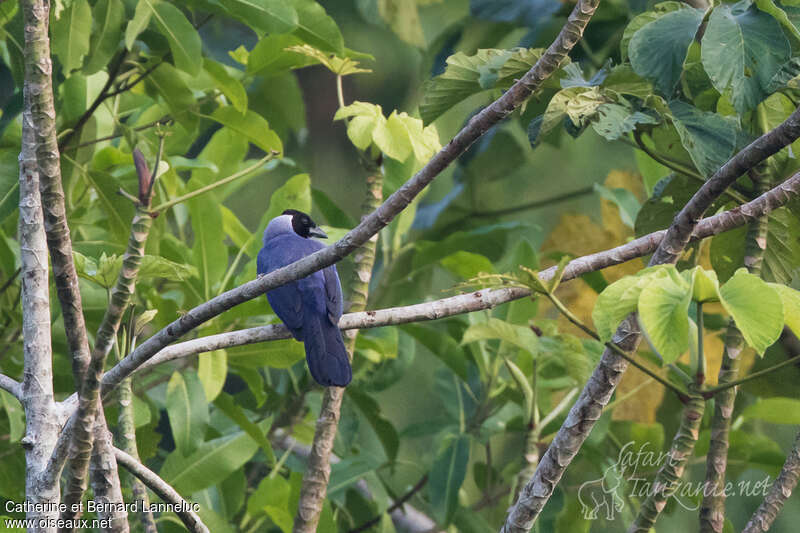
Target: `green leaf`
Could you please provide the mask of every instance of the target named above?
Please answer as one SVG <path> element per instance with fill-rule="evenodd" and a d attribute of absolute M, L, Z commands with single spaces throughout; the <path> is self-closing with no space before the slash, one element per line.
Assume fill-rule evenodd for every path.
<path fill-rule="evenodd" d="M 676 1 L 667 1 L 656 4 L 651 11 L 646 11 L 635 16 L 625 28 L 620 43 L 620 51 L 623 63 L 628 60 L 629 43 L 633 37 L 641 28 L 666 14 L 687 7 L 684 3 Z"/>
<path fill-rule="evenodd" d="M 614 103 L 605 103 L 598 106 L 596 110 L 597 118 L 592 124 L 593 129 L 600 135 L 609 140 L 615 140 L 624 136 L 635 129 L 638 124 L 658 124 L 661 120 L 649 114 L 639 111 L 634 111 L 630 105 L 625 105 Z"/>
<path fill-rule="evenodd" d="M 524 422 L 532 420 L 532 416 L 534 396 L 534 392 L 531 385 L 530 380 L 522 371 L 519 367 L 507 358 L 503 358 L 503 360 L 512 377 L 523 395 L 523 420 Z"/>
<path fill-rule="evenodd" d="M 428 489 L 429 498 L 434 516 L 439 524 L 446 525 L 451 521 L 458 505 L 458 494 L 465 477 L 469 455 L 469 438 L 464 434 L 453 439 L 443 451 L 437 455 L 431 468 Z"/>
<path fill-rule="evenodd" d="M 84 56 L 88 54 L 90 49 L 90 39 L 92 23 L 92 11 L 87 0 L 73 0 L 70 5 L 66 8 L 59 19 L 52 22 L 52 50 L 61 63 L 67 78 L 72 71 L 81 67 Z"/>
<path fill-rule="evenodd" d="M 755 0 L 755 5 L 761 10 L 771 15 L 789 32 L 797 39 L 800 40 L 800 32 L 792 22 L 784 9 L 775 4 L 774 0 Z"/>
<path fill-rule="evenodd" d="M 293 516 L 289 509 L 290 505 L 291 486 L 287 480 L 279 475 L 266 476 L 260 483 L 258 487 L 250 496 L 247 503 L 247 515 L 257 516 L 264 512 L 278 527 L 284 533 L 290 533 L 292 529 Z"/>
<path fill-rule="evenodd" d="M 225 350 L 216 350 L 199 354 L 198 359 L 198 366 L 197 373 L 205 394 L 205 398 L 209 402 L 213 401 L 221 392 L 227 376 L 227 356 Z"/>
<path fill-rule="evenodd" d="M 762 277 L 766 280 L 784 284 L 790 284 L 800 263 L 800 221 L 796 214 L 796 207 L 792 205 L 792 209 L 786 207 L 775 210 L 768 215 L 767 244 L 764 254 L 762 268 Z M 744 264 L 745 242 L 748 227 L 741 227 L 716 236 L 712 239 L 710 248 L 711 262 L 721 281 L 725 281 L 732 276 L 736 269 Z"/>
<path fill-rule="evenodd" d="M 301 40 L 296 36 L 288 34 L 281 35 L 269 35 L 261 39 L 249 54 L 246 65 L 248 73 L 264 76 L 288 71 L 292 69 L 300 68 L 314 64 L 315 59 L 286 49 L 302 44 Z"/>
<path fill-rule="evenodd" d="M 516 347 L 536 355 L 539 339 L 536 335 L 529 327 L 512 324 L 496 318 L 490 318 L 485 322 L 473 324 L 464 332 L 461 343 L 462 345 L 468 343 L 492 339 L 499 339 Z"/>
<path fill-rule="evenodd" d="M 742 411 L 741 416 L 745 419 L 756 419 L 775 424 L 785 424 L 796 425 L 800 424 L 800 400 L 792 398 L 776 397 L 763 399 L 748 406 Z"/>
<path fill-rule="evenodd" d="M 242 135 L 265 152 L 270 153 L 271 151 L 282 152 L 282 143 L 275 132 L 269 129 L 269 123 L 262 117 L 251 110 L 247 110 L 245 114 L 240 113 L 236 108 L 229 106 L 224 106 L 216 109 L 210 117 L 221 124 Z"/>
<path fill-rule="evenodd" d="M 159 32 L 167 39 L 172 55 L 175 66 L 181 70 L 192 76 L 197 76 L 203 64 L 202 45 L 199 34 L 179 9 L 170 3 L 162 2 L 155 3 L 151 0 L 140 0 L 152 10 L 151 20 L 155 22 Z"/>
<path fill-rule="evenodd" d="M 209 195 L 202 195 L 190 199 L 187 203 L 191 220 L 191 225 L 194 236 L 192 247 L 192 259 L 199 272 L 199 276 L 203 284 L 203 294 L 206 298 L 210 298 L 215 285 L 223 279 L 228 266 L 228 255 L 226 247 L 221 246 L 225 236 L 223 228 L 222 216 L 217 200 Z M 190 189 L 196 189 L 201 185 L 193 178 L 189 183 Z"/>
<path fill-rule="evenodd" d="M 777 291 L 781 299 L 783 306 L 785 321 L 785 325 L 796 335 L 800 335 L 800 292 L 794 289 L 781 284 L 773 283 L 767 284 Z"/>
<path fill-rule="evenodd" d="M 572 87 L 560 91 L 551 99 L 543 116 L 539 136 L 545 135 L 563 123 L 565 115 L 575 127 L 580 129 L 588 125 L 596 116 L 599 107 L 608 100 L 598 87 Z"/>
<path fill-rule="evenodd" d="M 198 104 L 196 99 L 177 69 L 168 63 L 161 63 L 144 81 L 147 86 L 162 96 L 172 116 L 176 120 L 188 130 L 193 130 L 197 120 L 195 116 L 187 112 Z"/>
<path fill-rule="evenodd" d="M 397 456 L 400 444 L 399 437 L 395 428 L 389 420 L 382 415 L 380 405 L 374 398 L 355 389 L 353 389 L 348 392 L 348 398 L 354 401 L 358 408 L 367 420 L 380 441 L 389 462 L 394 462 Z"/>
<path fill-rule="evenodd" d="M 692 300 L 703 303 L 719 301 L 720 297 L 719 292 L 719 283 L 716 273 L 712 270 L 706 270 L 697 265 L 695 268 L 681 273 L 684 279 L 693 289 Z"/>
<path fill-rule="evenodd" d="M 177 450 L 168 455 L 160 471 L 159 475 L 177 491 L 182 494 L 193 494 L 206 488 L 220 483 L 231 474 L 241 468 L 254 455 L 258 448 L 257 444 L 250 436 L 243 432 L 238 432 L 203 443 L 194 453 L 187 457 L 182 456 Z"/>
<path fill-rule="evenodd" d="M 291 32 L 297 27 L 298 19 L 298 13 L 289 3 L 282 0 L 219 0 L 231 16 L 242 22 L 247 26 L 251 28 L 261 37 L 267 34 L 281 34 Z"/>
<path fill-rule="evenodd" d="M 419 106 L 420 116 L 425 124 L 429 124 L 453 106 L 470 96 L 491 88 L 481 86 L 479 81 L 482 75 L 481 68 L 492 63 L 499 74 L 500 65 L 496 63 L 509 59 L 510 54 L 507 50 L 482 49 L 472 56 L 459 52 L 447 58 L 447 66 L 444 73 L 424 83 L 422 90 L 423 96 Z"/>
<path fill-rule="evenodd" d="M 137 37 L 146 29 L 149 24 L 152 12 L 149 4 L 145 2 L 137 2 L 133 18 L 131 19 L 126 27 L 125 34 L 125 43 L 126 47 L 129 51 L 133 50 L 134 43 Z"/>
<path fill-rule="evenodd" d="M 345 55 L 344 40 L 340 31 L 334 20 L 328 15 L 323 7 L 314 0 L 290 0 L 298 15 L 298 24 L 293 33 L 305 42 L 323 51 L 329 51 L 341 56 Z"/>
<path fill-rule="evenodd" d="M 757 276 L 748 273 L 746 269 L 741 268 L 719 289 L 722 304 L 735 321 L 737 327 L 741 332 L 746 342 L 761 355 L 779 338 L 784 324 L 784 313 L 781 298 L 777 291 Z"/>
<path fill-rule="evenodd" d="M 223 65 L 206 57 L 204 60 L 204 68 L 216 83 L 217 87 L 228 99 L 235 109 L 244 114 L 246 112 L 248 103 L 247 94 L 240 82 L 231 76 Z"/>
<path fill-rule="evenodd" d="M 172 432 L 178 453 L 187 456 L 193 453 L 204 439 L 206 429 L 209 419 L 208 406 L 202 385 L 194 372 L 186 372 L 184 376 L 178 372 L 174 372 L 167 386 L 166 399 L 166 406 Z"/>
<path fill-rule="evenodd" d="M 613 203 L 618 207 L 621 219 L 624 224 L 633 229 L 637 215 L 641 207 L 635 195 L 629 190 L 622 188 L 618 188 L 610 189 L 598 183 L 594 183 L 594 190 L 603 198 Z"/>
<path fill-rule="evenodd" d="M 462 379 L 466 381 L 467 377 L 467 365 L 465 352 L 452 337 L 433 328 L 416 324 L 407 324 L 400 327 L 403 331 L 408 334 L 425 347 L 435 356 L 441 360 L 451 371 Z"/>
<path fill-rule="evenodd" d="M 481 273 L 493 273 L 497 272 L 489 259 L 482 255 L 464 251 L 458 251 L 440 260 L 441 266 L 453 274 L 465 280 L 473 279 Z"/>
<path fill-rule="evenodd" d="M 359 67 L 359 63 L 348 57 L 340 57 L 334 54 L 326 53 L 307 44 L 288 47 L 288 50 L 308 57 L 323 65 L 332 72 L 340 76 L 345 76 L 358 73 L 368 73 L 372 70 Z"/>
<path fill-rule="evenodd" d="M 603 342 L 609 341 L 619 324 L 627 315 L 636 310 L 641 292 L 645 287 L 655 279 L 667 275 L 659 270 L 672 267 L 657 266 L 644 269 L 635 275 L 624 277 L 611 284 L 599 294 L 592 312 L 592 318 L 598 334 Z"/>
<path fill-rule="evenodd" d="M 238 347 L 228 350 L 228 364 L 253 369 L 266 366 L 274 368 L 286 369 L 305 358 L 304 344 L 293 339 L 286 339 L 265 343 L 259 346 L 250 346 Z M 265 310 L 268 304 L 264 302 Z"/>
<path fill-rule="evenodd" d="M 675 127 L 680 137 L 682 144 L 689 154 L 698 170 L 705 176 L 710 176 L 730 158 L 736 148 L 737 128 L 732 120 L 714 113 L 702 111 L 692 105 L 674 99 L 669 105 Z"/>
<path fill-rule="evenodd" d="M 675 270 L 669 270 L 670 275 L 652 279 L 642 290 L 639 297 L 638 308 L 639 320 L 648 339 L 666 363 L 671 363 L 677 360 L 680 355 L 689 349 L 689 336 L 688 311 L 693 289 Z"/>
<path fill-rule="evenodd" d="M 771 16 L 753 7 L 749 0 L 744 0 L 735 4 L 723 4 L 713 10 L 702 40 L 701 55 L 703 65 L 716 89 L 721 92 L 731 90 L 731 99 L 737 111 L 741 114 L 753 108 L 767 96 L 770 82 L 790 56 L 790 46 L 778 22 Z"/>
<path fill-rule="evenodd" d="M 628 53 L 632 67 L 639 75 L 654 79 L 655 85 L 667 98 L 671 96 L 680 77 L 689 47 L 704 16 L 703 9 L 685 8 L 667 13 L 646 24 L 633 35 L 628 46 Z"/>
<path fill-rule="evenodd" d="M 91 53 L 83 72 L 87 74 L 92 74 L 104 68 L 118 48 L 122 34 L 122 28 L 125 18 L 125 11 L 124 6 L 120 0 L 99 0 L 93 9 L 94 29 L 91 38 L 90 48 Z"/>
<path fill-rule="evenodd" d="M 247 414 L 235 401 L 233 397 L 228 394 L 223 392 L 217 396 L 213 404 L 218 408 L 229 418 L 233 421 L 258 444 L 264 452 L 269 465 L 275 464 L 275 457 L 272 447 L 263 430 L 259 425 L 251 421 Z"/>

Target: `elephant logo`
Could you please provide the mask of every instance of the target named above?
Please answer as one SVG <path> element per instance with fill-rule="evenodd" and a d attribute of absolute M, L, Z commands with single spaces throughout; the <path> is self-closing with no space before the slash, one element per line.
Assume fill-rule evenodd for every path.
<path fill-rule="evenodd" d="M 622 471 L 617 463 L 607 467 L 601 478 L 584 482 L 580 487 L 578 493 L 578 499 L 582 509 L 583 518 L 587 520 L 596 520 L 603 509 L 606 520 L 614 520 L 615 514 L 622 511 L 624 502 L 619 493 L 623 486 L 625 479 Z"/>

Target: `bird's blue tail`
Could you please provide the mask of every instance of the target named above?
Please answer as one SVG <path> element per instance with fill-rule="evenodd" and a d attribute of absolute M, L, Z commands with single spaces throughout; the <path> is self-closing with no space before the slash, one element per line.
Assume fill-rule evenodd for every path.
<path fill-rule="evenodd" d="M 324 386 L 336 386 L 343 387 L 349 384 L 352 378 L 352 372 L 347 352 L 343 342 L 340 330 L 329 322 L 326 317 L 311 316 L 304 321 L 303 334 L 307 363 L 312 376 L 318 383 Z"/>

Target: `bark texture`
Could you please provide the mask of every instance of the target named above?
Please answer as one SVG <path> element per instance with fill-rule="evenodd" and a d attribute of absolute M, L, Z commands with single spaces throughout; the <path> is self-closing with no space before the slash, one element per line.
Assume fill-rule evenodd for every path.
<path fill-rule="evenodd" d="M 109 525 L 100 529 L 105 533 L 129 533 L 129 526 L 127 514 L 122 505 L 123 501 L 117 464 L 112 443 L 112 436 L 106 425 L 102 405 L 99 405 L 96 420 L 94 425 L 93 448 L 91 456 L 90 471 L 94 500 L 100 507 L 97 513 L 99 519 Z"/>
<path fill-rule="evenodd" d="M 792 449 L 787 457 L 779 475 L 773 483 L 764 499 L 744 528 L 741 533 L 766 533 L 783 507 L 784 503 L 791 495 L 800 477 L 800 433 L 798 433 Z"/>
<path fill-rule="evenodd" d="M 706 473 L 703 497 L 699 511 L 700 533 L 723 533 L 725 518 L 725 479 L 729 441 L 729 435 L 737 389 L 733 387 L 719 392 L 715 397 L 714 412 L 711 423 L 709 449 L 706 456 Z M 744 264 L 752 275 L 760 275 L 767 242 L 768 216 L 764 214 L 750 222 L 745 241 L 745 253 Z M 738 377 L 740 362 L 739 356 L 745 345 L 744 337 L 731 319 L 726 333 L 724 351 L 717 384 L 722 385 L 734 382 Z M 766 189 L 766 180 L 762 178 L 757 181 L 761 190 Z"/>
<path fill-rule="evenodd" d="M 705 407 L 705 400 L 698 394 L 691 394 L 688 399 L 682 413 L 680 426 L 674 438 L 670 449 L 651 486 L 635 520 L 629 529 L 627 533 L 648 533 L 654 525 L 658 517 L 670 498 L 679 487 L 683 473 L 693 452 L 699 433 Z"/>
<path fill-rule="evenodd" d="M 316 531 L 325 498 L 330 476 L 332 451 L 340 417 L 341 407 L 345 389 L 338 387 L 326 387 L 323 397 L 320 415 L 316 421 L 315 433 L 301 487 L 297 513 L 295 517 L 293 529 L 293 533 L 312 533 Z M 354 253 L 355 268 L 350 285 L 351 312 L 362 312 L 366 309 L 378 236 L 377 232 Z M 377 170 L 367 177 L 367 196 L 362 208 L 365 217 L 380 206 L 383 196 L 383 179 L 382 170 Z M 358 329 L 346 331 L 345 346 L 352 362 Z"/>
<path fill-rule="evenodd" d="M 53 388 L 50 309 L 47 246 L 40 189 L 40 174 L 37 141 L 39 124 L 47 97 L 52 110 L 52 92 L 50 84 L 52 65 L 50 58 L 48 37 L 49 3 L 31 0 L 21 3 L 25 27 L 24 33 L 25 45 L 24 50 L 25 74 L 23 90 L 22 141 L 19 159 L 19 233 L 21 269 L 21 293 L 23 321 L 23 376 L 21 394 L 26 421 L 26 431 L 21 443 L 25 451 L 26 463 L 25 494 L 27 502 L 43 505 L 27 512 L 27 518 L 37 520 L 32 532 L 54 532 L 57 515 L 60 492 L 57 476 L 47 476 L 47 466 L 59 431 Z"/>

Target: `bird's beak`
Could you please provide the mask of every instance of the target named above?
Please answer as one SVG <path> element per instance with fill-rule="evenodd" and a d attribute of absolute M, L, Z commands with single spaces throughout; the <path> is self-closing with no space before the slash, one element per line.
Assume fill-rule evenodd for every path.
<path fill-rule="evenodd" d="M 314 227 L 309 230 L 309 236 L 323 239 L 327 239 L 329 237 L 328 236 L 322 229 L 318 227 Z"/>

